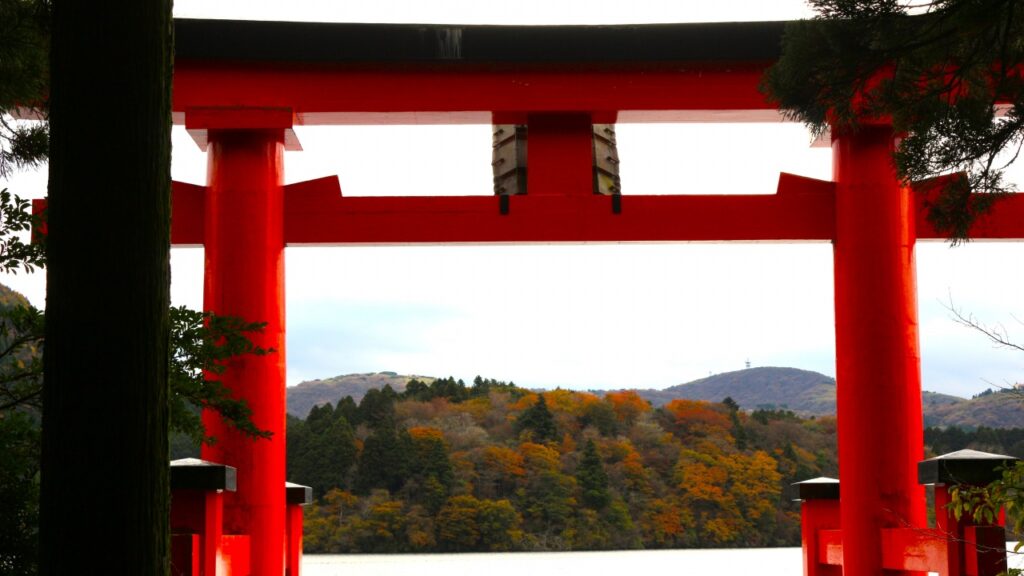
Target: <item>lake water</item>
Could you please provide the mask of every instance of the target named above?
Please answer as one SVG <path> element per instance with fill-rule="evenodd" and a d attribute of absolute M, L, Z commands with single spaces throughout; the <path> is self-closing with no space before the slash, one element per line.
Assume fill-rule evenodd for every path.
<path fill-rule="evenodd" d="M 727 576 L 799 576 L 802 571 L 800 548 L 778 548 L 774 549 L 682 550 L 589 552 L 440 554 L 428 555 L 307 555 L 303 557 L 302 576 L 454 576 L 471 575 L 494 576 L 565 576 L 591 574 L 660 574 L 668 568 L 675 574 Z"/>
<path fill-rule="evenodd" d="M 422 555 L 307 555 L 303 557 L 302 576 L 459 576 L 468 575 L 495 576 L 559 576 L 617 574 L 634 575 L 661 574 L 670 569 L 671 573 L 692 576 L 800 576 L 802 572 L 801 550 L 797 548 L 768 549 L 681 550 L 537 553 L 444 554 Z M 1024 567 L 1024 558 L 1010 554 L 1010 567 Z"/>

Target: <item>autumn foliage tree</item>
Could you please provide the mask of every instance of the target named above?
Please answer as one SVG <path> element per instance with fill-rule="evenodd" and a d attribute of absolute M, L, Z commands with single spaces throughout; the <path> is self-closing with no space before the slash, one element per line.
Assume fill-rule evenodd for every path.
<path fill-rule="evenodd" d="M 357 463 L 339 486 L 328 490 L 306 513 L 306 548 L 311 552 L 388 552 L 617 549 L 644 548 L 795 545 L 799 540 L 799 518 L 793 505 L 782 498 L 782 487 L 797 474 L 812 476 L 835 474 L 835 419 L 806 420 L 785 412 L 761 411 L 750 414 L 729 403 L 677 401 L 656 409 L 633 392 L 614 392 L 601 396 L 564 390 L 539 394 L 504 386 L 484 386 L 475 380 L 469 397 L 460 401 L 423 393 L 429 386 L 400 394 L 381 391 L 366 396 L 355 411 L 351 400 L 339 402 L 338 408 L 320 407 L 301 424 L 292 421 L 297 430 L 309 430 L 326 415 L 359 412 L 365 420 L 352 428 Z M 612 420 L 611 428 L 597 422 Z"/>

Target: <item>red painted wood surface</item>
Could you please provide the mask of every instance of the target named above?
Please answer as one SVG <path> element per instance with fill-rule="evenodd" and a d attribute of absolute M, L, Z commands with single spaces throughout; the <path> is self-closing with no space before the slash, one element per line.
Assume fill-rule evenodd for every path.
<path fill-rule="evenodd" d="M 501 216 L 497 198 L 489 196 L 457 197 L 344 197 L 335 176 L 285 186 L 285 240 L 287 245 L 504 243 L 555 242 L 684 242 L 717 241 L 831 241 L 834 237 L 834 183 L 782 173 L 776 195 L 627 195 L 622 198 L 622 214 L 613 214 L 609 197 L 517 196 L 510 199 L 510 214 Z M 203 246 L 203 196 L 206 187 L 174 182 L 172 243 L 177 246 Z M 997 200 L 991 213 L 980 217 L 969 235 L 974 240 L 1024 239 L 1024 193 Z M 926 206 L 934 194 L 914 194 L 917 239 L 944 241 L 947 236 L 928 223 Z M 37 213 L 45 204 L 33 204 Z"/>
<path fill-rule="evenodd" d="M 287 527 L 286 534 L 287 538 L 286 551 L 286 555 L 285 576 L 300 576 L 301 563 L 303 552 L 303 506 L 296 504 L 289 504 L 287 507 Z"/>
<path fill-rule="evenodd" d="M 218 563 L 217 576 L 250 576 L 257 573 L 251 564 L 253 547 L 257 544 L 251 541 L 248 535 L 227 535 L 223 536 L 222 548 L 223 552 L 222 561 Z M 281 574 L 280 569 L 275 574 Z"/>
<path fill-rule="evenodd" d="M 202 446 L 203 459 L 237 467 L 237 492 L 225 494 L 224 533 L 250 536 L 251 569 L 254 576 L 281 576 L 284 567 L 285 493 L 285 387 L 283 189 L 283 129 L 269 130 L 210 130 L 209 177 L 204 210 L 205 221 L 204 236 L 206 266 L 204 308 L 217 314 L 238 316 L 247 321 L 267 322 L 263 332 L 251 338 L 256 345 L 275 351 L 264 356 L 246 355 L 232 359 L 220 379 L 238 397 L 248 401 L 254 425 L 273 434 L 272 439 L 252 439 L 230 428 L 213 411 L 204 411 L 203 419 L 209 434 L 218 438 L 217 444 Z"/>
<path fill-rule="evenodd" d="M 204 242 L 206 187 L 174 181 L 172 191 L 172 213 L 171 242 L 173 246 L 202 246 Z"/>
<path fill-rule="evenodd" d="M 914 203 L 909 190 L 901 188 L 891 163 L 894 141 L 890 127 L 863 128 L 854 135 L 844 135 L 833 139 L 834 177 L 836 184 L 836 228 L 834 248 L 838 445 L 842 499 L 841 520 L 844 576 L 878 575 L 883 570 L 882 529 L 903 526 L 925 526 L 925 490 L 917 484 L 916 463 L 924 457 L 914 250 Z"/>
<path fill-rule="evenodd" d="M 924 572 L 934 571 L 943 576 L 949 576 L 947 562 L 950 547 L 957 547 L 961 543 L 952 541 L 949 537 L 939 530 L 932 530 L 921 528 L 905 528 L 888 528 L 882 530 L 882 561 L 884 568 L 892 570 L 906 570 Z"/>
<path fill-rule="evenodd" d="M 501 215 L 498 197 L 341 197 L 334 182 L 325 179 L 310 184 L 287 186 L 285 231 L 287 244 L 331 244 L 563 242 L 632 242 L 752 240 L 829 240 L 833 229 L 831 195 L 801 190 L 773 195 L 700 196 L 623 196 L 621 214 L 613 214 L 611 197 L 590 195 L 526 195 L 509 197 L 509 214 Z"/>
<path fill-rule="evenodd" d="M 172 494 L 171 521 L 171 534 L 194 534 L 198 539 L 194 550 L 196 571 L 189 573 L 199 576 L 217 576 L 217 564 L 222 561 L 223 493 L 218 491 L 174 490 Z M 174 557 L 178 557 L 178 551 L 173 549 Z M 175 539 L 171 545 L 177 545 L 179 541 Z"/>
<path fill-rule="evenodd" d="M 201 563 L 199 534 L 181 533 L 171 535 L 171 553 L 170 572 L 171 576 L 199 576 Z"/>
<path fill-rule="evenodd" d="M 801 526 L 803 565 L 803 576 L 841 576 L 842 571 L 839 565 L 829 563 L 829 550 L 835 548 L 835 543 L 829 540 L 831 534 L 839 528 L 840 518 L 840 500 L 804 500 L 801 504 Z M 841 565 L 841 556 L 832 559 Z M 819 554 L 824 553 L 824 563 Z"/>
<path fill-rule="evenodd" d="M 525 123 L 528 114 L 536 112 L 574 112 L 591 114 L 594 123 L 610 123 L 620 120 L 619 113 L 628 115 L 630 121 L 667 121 L 678 111 L 732 111 L 775 110 L 758 88 L 766 63 L 736 63 L 714 67 L 691 63 L 683 67 L 631 65 L 547 66 L 540 70 L 513 66 L 465 67 L 392 66 L 372 69 L 362 66 L 210 62 L 176 60 L 175 67 L 173 110 L 180 115 L 192 108 L 231 106 L 293 109 L 298 124 L 354 124 Z"/>
<path fill-rule="evenodd" d="M 822 565 L 839 567 L 843 566 L 843 540 L 842 529 L 827 529 L 819 530 L 817 535 L 818 545 L 817 554 L 818 562 Z"/>
<path fill-rule="evenodd" d="M 964 535 L 965 545 L 964 556 L 964 573 L 968 576 L 994 576 L 1006 573 L 1007 569 L 1007 555 L 1005 551 L 1006 544 L 1004 527 L 996 525 L 988 525 L 984 526 L 969 526 L 965 528 Z"/>
<path fill-rule="evenodd" d="M 980 526 L 970 525 L 957 532 L 950 532 L 942 528 L 904 527 L 882 529 L 880 534 L 882 566 L 886 571 L 909 572 L 934 572 L 942 576 L 995 576 L 1005 572 L 1007 565 L 1005 549 L 1005 532 L 1001 526 Z M 817 574 L 840 574 L 839 568 L 843 565 L 843 542 L 841 530 L 819 530 L 815 538 L 816 546 L 808 549 L 809 539 L 804 537 L 805 556 L 808 550 L 817 562 L 805 565 L 804 574 L 810 576 Z"/>
<path fill-rule="evenodd" d="M 958 521 L 950 510 L 951 498 L 948 485 L 936 485 L 934 489 L 934 505 L 936 521 L 936 530 L 959 542 L 964 542 L 964 529 L 970 520 L 970 515 L 964 515 Z M 962 576 L 964 552 L 963 546 L 948 547 L 948 554 L 942 566 L 936 568 L 943 576 Z M 941 513 L 944 509 L 947 513 Z"/>
<path fill-rule="evenodd" d="M 527 188 L 531 196 L 551 196 L 560 195 L 576 197 L 593 197 L 593 128 L 589 114 L 577 113 L 536 113 L 528 115 L 529 138 L 527 152 Z"/>

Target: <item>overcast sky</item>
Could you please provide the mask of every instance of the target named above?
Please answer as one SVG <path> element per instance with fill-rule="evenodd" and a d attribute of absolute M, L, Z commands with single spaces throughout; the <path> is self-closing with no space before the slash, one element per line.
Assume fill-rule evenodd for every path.
<path fill-rule="evenodd" d="M 289 248 L 286 253 L 288 384 L 347 373 L 383 371 L 472 379 L 477 373 L 531 387 L 608 388 L 660 388 L 745 366 L 790 366 L 835 375 L 831 245 L 809 244 L 712 244 Z M 995 349 L 981 336 L 954 323 L 945 307 L 950 301 L 990 323 L 1001 323 L 1022 343 L 1024 328 L 1015 318 L 1024 318 L 1024 243 L 976 243 L 954 248 L 942 243 L 922 243 L 917 250 L 924 389 L 970 396 L 988 387 L 1021 381 L 1024 354 Z M 777 123 L 733 125 L 618 125 L 624 194 L 681 193 L 773 193 L 780 170 L 825 179 L 830 178 L 830 150 L 810 147 L 808 134 L 800 125 Z M 471 0 L 440 2 L 405 0 L 346 2 L 176 0 L 175 13 L 180 17 L 377 22 L 550 24 L 667 22 L 790 19 L 808 14 L 801 1 L 667 1 L 524 0 L 514 3 Z M 304 151 L 286 153 L 286 182 L 338 174 L 344 195 L 491 195 L 489 126 L 439 126 L 435 127 L 296 127 Z M 173 301 L 199 308 L 202 304 L 202 249 L 173 249 Z M 180 127 L 175 127 L 172 174 L 176 180 L 204 184 L 206 159 Z M 35 197 L 45 195 L 45 173 L 18 174 L 8 185 L 17 194 Z M 45 303 L 43 276 L 0 277 L 39 305 Z"/>

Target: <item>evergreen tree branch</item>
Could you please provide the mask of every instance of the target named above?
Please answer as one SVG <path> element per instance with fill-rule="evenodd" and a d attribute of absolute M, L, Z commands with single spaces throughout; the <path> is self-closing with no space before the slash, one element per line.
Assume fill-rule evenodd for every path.
<path fill-rule="evenodd" d="M 1017 159 L 1024 129 L 1020 111 L 1024 100 L 1024 81 L 1019 72 L 1024 56 L 1024 17 L 1015 0 L 938 0 L 927 3 L 899 2 L 880 0 L 814 0 L 811 5 L 819 12 L 815 20 L 790 23 L 785 33 L 782 58 L 766 72 L 763 88 L 787 118 L 803 121 L 817 136 L 830 128 L 855 132 L 863 121 L 890 120 L 896 133 L 903 134 L 894 157 L 898 176 L 906 183 L 956 172 L 968 173 L 966 181 L 951 182 L 929 213 L 932 222 L 955 242 L 965 241 L 973 220 L 1015 186 L 1003 180 L 1003 169 Z M 995 116 L 998 104 L 1012 102 L 1010 113 L 1000 119 Z M 1002 160 L 1006 152 L 1011 154 L 1008 163 Z"/>

